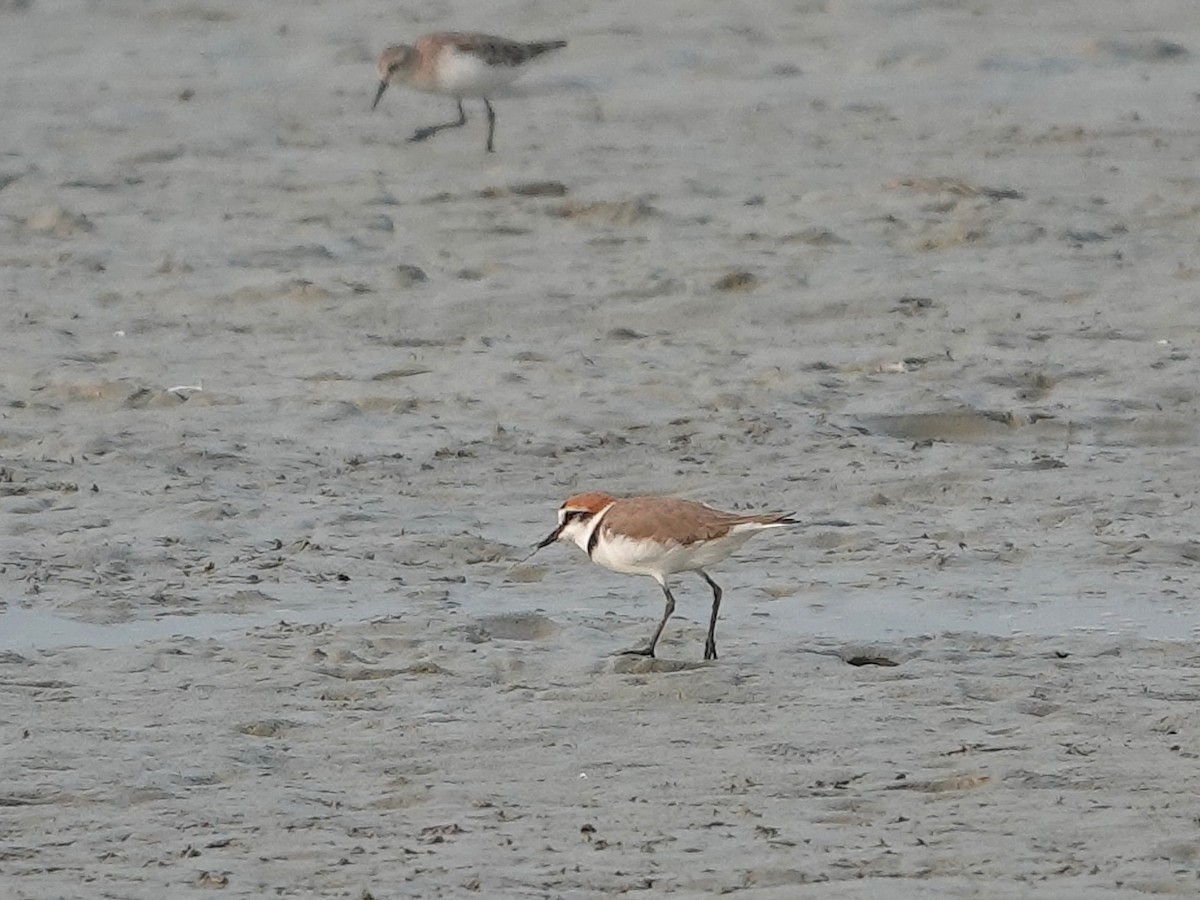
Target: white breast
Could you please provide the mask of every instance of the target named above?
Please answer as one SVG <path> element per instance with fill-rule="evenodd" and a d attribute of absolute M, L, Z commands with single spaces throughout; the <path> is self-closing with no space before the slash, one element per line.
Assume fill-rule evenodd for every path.
<path fill-rule="evenodd" d="M 650 540 L 633 540 L 616 534 L 603 534 L 595 546 L 592 558 L 595 563 L 617 572 L 648 575 L 659 577 L 713 565 L 731 554 L 752 536 L 753 531 L 733 532 L 722 538 L 684 546 L 676 543 L 661 543 Z"/>
<path fill-rule="evenodd" d="M 449 49 L 438 55 L 436 65 L 438 90 L 455 97 L 482 97 L 490 95 L 494 90 L 512 82 L 521 71 L 516 66 L 491 66 L 478 56 L 468 52 Z"/>

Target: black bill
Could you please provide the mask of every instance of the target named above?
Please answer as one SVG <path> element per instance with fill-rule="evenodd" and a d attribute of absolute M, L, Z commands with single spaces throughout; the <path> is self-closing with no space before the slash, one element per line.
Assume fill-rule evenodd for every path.
<path fill-rule="evenodd" d="M 552 544 L 557 541 L 563 529 L 563 525 L 559 525 L 552 533 L 534 547 L 534 551 L 542 549 Z"/>
<path fill-rule="evenodd" d="M 379 85 L 371 107 L 373 111 L 378 104 L 381 98 L 386 90 L 388 85 L 388 81 L 381 81 Z"/>

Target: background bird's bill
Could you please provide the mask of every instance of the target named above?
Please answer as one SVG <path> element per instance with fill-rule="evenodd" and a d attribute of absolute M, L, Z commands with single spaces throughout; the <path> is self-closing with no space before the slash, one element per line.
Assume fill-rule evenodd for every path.
<path fill-rule="evenodd" d="M 388 84 L 387 80 L 381 80 L 374 98 L 371 108 L 373 110 L 375 109 L 387 88 Z"/>

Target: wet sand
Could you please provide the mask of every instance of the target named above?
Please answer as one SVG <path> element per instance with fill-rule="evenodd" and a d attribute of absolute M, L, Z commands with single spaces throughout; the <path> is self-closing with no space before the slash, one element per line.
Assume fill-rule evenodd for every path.
<path fill-rule="evenodd" d="M 610 894 L 1063 897 L 1194 894 L 1200 881 L 1196 795 L 1200 526 L 1195 295 L 1200 278 L 1200 29 L 1186 0 L 1140 3 L 766 3 L 755 21 L 722 4 L 497 4 L 483 12 L 380 4 L 110 3 L 92 7 L 38 0 L 0 4 L 0 61 L 8 124 L 0 138 L 3 402 L 0 417 L 0 705 L 6 780 L 0 791 L 0 877 L 13 897 L 163 897 L 211 887 L 229 895 L 593 897 Z M 554 547 L 515 567 L 571 491 L 671 492 L 731 508 L 794 508 L 808 527 L 755 541 L 713 573 L 725 588 L 717 664 L 700 664 L 708 591 L 686 575 L 656 662 L 612 655 L 647 638 L 662 608 L 654 583 L 597 570 L 572 548 Z M 450 27 L 571 41 L 498 101 L 497 154 L 482 155 L 483 115 L 422 145 L 404 141 L 415 128 L 450 118 L 451 101 L 393 89 L 372 115 L 373 57 L 387 43 Z"/>

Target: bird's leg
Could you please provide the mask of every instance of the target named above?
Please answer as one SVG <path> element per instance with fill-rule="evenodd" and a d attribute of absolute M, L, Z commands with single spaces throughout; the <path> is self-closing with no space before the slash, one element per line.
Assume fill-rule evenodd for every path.
<path fill-rule="evenodd" d="M 654 657 L 656 644 L 668 620 L 675 610 L 675 600 L 664 580 L 661 584 L 666 603 L 663 616 L 647 647 L 634 650 L 624 651 L 623 655 L 638 655 Z"/>
<path fill-rule="evenodd" d="M 493 142 L 495 123 L 495 113 L 488 99 L 483 97 L 488 119 L 488 133 L 486 147 L 486 152 L 494 152 Z"/>
<path fill-rule="evenodd" d="M 409 142 L 418 142 L 426 140 L 444 129 L 460 127 L 464 125 L 467 121 L 461 98 L 458 102 L 458 107 L 459 119 L 455 121 L 421 128 L 415 131 L 409 139 Z"/>
<path fill-rule="evenodd" d="M 717 654 L 715 640 L 715 631 L 722 594 L 722 589 L 702 570 L 696 570 L 711 587 L 713 594 L 713 603 L 708 634 L 705 645 L 704 660 L 717 660 Z"/>

